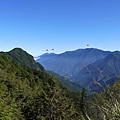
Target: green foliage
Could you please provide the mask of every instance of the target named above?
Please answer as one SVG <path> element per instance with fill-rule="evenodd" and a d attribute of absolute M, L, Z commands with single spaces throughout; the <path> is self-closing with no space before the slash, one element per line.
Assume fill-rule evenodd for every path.
<path fill-rule="evenodd" d="M 104 90 L 104 92 L 100 94 L 95 94 L 93 95 L 93 99 L 90 103 L 89 108 L 88 106 L 89 110 L 88 108 L 89 115 L 89 117 L 90 115 L 93 120 L 95 119 L 102 120 L 119 120 L 120 118 L 120 80 L 119 80 L 111 87 L 107 86 L 106 90 Z"/>
<path fill-rule="evenodd" d="M 77 83 L 73 81 L 71 81 L 65 77 L 61 76 L 58 74 L 51 71 L 47 71 L 47 73 L 54 75 L 55 77 L 59 79 L 59 80 L 62 85 L 63 86 L 67 88 L 68 90 L 77 92 L 81 92 L 82 87 Z"/>
<path fill-rule="evenodd" d="M 23 119 L 30 120 L 78 120 L 83 117 L 84 118 L 81 113 L 76 107 L 76 105 L 73 98 L 71 97 L 73 93 L 62 87 L 58 80 L 52 75 L 50 75 L 44 72 L 44 71 L 26 68 L 22 66 L 16 61 L 6 56 L 1 55 L 0 58 L 0 119 L 3 120 L 21 120 L 19 119 L 25 120 Z"/>
<path fill-rule="evenodd" d="M 86 101 L 86 99 L 87 97 L 85 88 L 83 88 L 81 94 L 80 107 L 81 110 L 83 114 L 85 113 Z"/>

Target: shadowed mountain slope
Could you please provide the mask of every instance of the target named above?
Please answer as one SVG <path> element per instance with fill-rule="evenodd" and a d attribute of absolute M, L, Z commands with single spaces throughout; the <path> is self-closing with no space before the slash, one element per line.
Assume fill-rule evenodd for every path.
<path fill-rule="evenodd" d="M 5 55 L 0 55 L 0 119 L 3 120 L 32 120 L 46 120 L 63 119 L 65 120 L 70 119 L 74 120 L 75 119 L 79 119 L 83 116 L 81 112 L 77 107 L 76 109 L 77 103 L 74 102 L 73 94 L 75 97 L 75 93 L 70 92 L 66 89 L 62 87 L 59 81 L 53 76 L 48 74 L 44 71 L 33 69 L 28 68 L 30 67 L 24 67 L 14 59 Z"/>
<path fill-rule="evenodd" d="M 90 87 L 91 89 L 96 86 L 96 84 L 94 84 L 94 82 L 98 82 L 99 83 L 104 87 L 108 84 L 112 85 L 117 79 L 120 75 L 120 52 L 114 52 L 112 53 L 103 59 L 97 61 L 89 65 L 87 65 L 81 70 L 73 77 L 73 80 L 77 81 L 78 83 L 88 88 Z M 102 86 L 98 85 L 97 86 L 97 87 L 101 87 Z M 102 89 L 104 88 L 100 88 Z"/>

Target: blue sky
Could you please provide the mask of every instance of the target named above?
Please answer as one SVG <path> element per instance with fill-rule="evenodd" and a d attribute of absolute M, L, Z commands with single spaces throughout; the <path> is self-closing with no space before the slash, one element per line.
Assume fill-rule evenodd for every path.
<path fill-rule="evenodd" d="M 90 47 L 106 50 L 114 51 L 116 50 L 120 50 L 120 0 L 0 0 L 0 51 L 8 51 L 16 47 L 20 47 L 28 52 L 33 55 L 40 55 L 46 52 L 46 48 L 50 52 L 54 52 L 50 49 L 55 48 L 54 53 L 62 53 L 62 52 L 75 50 L 81 48 L 87 48 L 86 44 L 90 44 L 89 48 Z"/>

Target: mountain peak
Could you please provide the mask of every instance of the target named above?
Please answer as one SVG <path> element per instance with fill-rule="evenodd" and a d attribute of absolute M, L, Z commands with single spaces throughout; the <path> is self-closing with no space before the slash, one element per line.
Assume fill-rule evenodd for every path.
<path fill-rule="evenodd" d="M 40 70 L 44 70 L 44 68 L 38 63 L 34 60 L 33 56 L 28 53 L 22 49 L 20 48 L 15 48 L 10 51 L 8 52 L 0 52 L 0 55 L 4 55 L 8 56 L 13 59 L 14 59 L 22 65 L 33 69 L 38 69 L 39 67 Z"/>
<path fill-rule="evenodd" d="M 15 48 L 9 51 L 11 53 L 17 53 L 15 54 L 21 53 L 29 55 L 32 57 L 32 55 L 31 55 L 21 48 L 17 47 L 19 48 Z"/>

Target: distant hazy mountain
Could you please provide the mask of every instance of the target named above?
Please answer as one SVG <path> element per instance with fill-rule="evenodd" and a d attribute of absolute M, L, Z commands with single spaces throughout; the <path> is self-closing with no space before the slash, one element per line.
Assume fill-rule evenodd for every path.
<path fill-rule="evenodd" d="M 40 56 L 39 57 L 36 61 L 40 63 L 42 65 L 43 65 L 46 70 L 52 71 L 57 73 L 62 76 L 67 76 L 69 78 L 73 77 L 74 75 L 84 67 L 83 63 L 87 65 L 93 63 L 98 60 L 101 59 L 105 58 L 105 57 L 111 53 L 110 51 L 104 51 L 97 49 L 92 48 L 88 48 L 86 49 L 80 49 L 73 51 L 68 51 L 64 53 L 60 54 L 53 54 L 55 53 L 49 54 L 44 54 Z"/>
<path fill-rule="evenodd" d="M 73 51 L 68 51 L 64 53 L 60 54 L 45 54 L 38 57 L 40 58 L 36 61 L 43 65 L 45 69 L 55 72 L 62 76 L 64 76 L 77 83 L 81 86 L 85 87 L 92 91 L 92 92 L 96 91 L 98 92 L 100 91 L 109 84 L 109 85 L 113 85 L 114 83 L 120 75 L 120 52 L 118 51 L 114 52 L 106 51 L 101 50 L 92 48 L 87 48 L 89 49 L 80 49 Z"/>
<path fill-rule="evenodd" d="M 120 52 L 113 52 L 103 59 L 97 61 L 91 64 L 86 66 L 75 75 L 74 76 L 72 79 L 76 81 L 78 83 L 86 87 L 86 88 L 90 88 L 91 90 L 93 89 L 97 89 L 98 86 L 99 88 L 104 89 L 101 87 L 104 87 L 109 84 L 112 85 L 117 79 L 120 75 Z M 101 84 L 98 84 L 99 83 Z"/>

